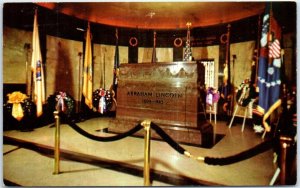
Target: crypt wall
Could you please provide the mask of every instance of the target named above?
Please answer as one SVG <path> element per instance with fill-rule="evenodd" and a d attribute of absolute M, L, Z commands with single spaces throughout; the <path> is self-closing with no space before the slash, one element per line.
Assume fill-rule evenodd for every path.
<path fill-rule="evenodd" d="M 156 48 L 156 54 L 157 62 L 173 62 L 173 48 Z M 139 47 L 138 50 L 138 63 L 147 63 L 151 62 L 152 58 L 152 54 L 153 48 L 149 48 Z"/>
<path fill-rule="evenodd" d="M 251 41 L 247 42 L 243 42 L 239 43 L 231 44 L 230 48 L 231 56 L 234 54 L 236 55 L 236 58 L 233 63 L 233 59 L 231 57 L 231 82 L 235 85 L 233 86 L 238 87 L 242 82 L 244 80 L 247 78 L 251 79 L 251 70 L 252 62 L 253 52 L 255 48 L 255 43 L 254 41 Z"/>
<path fill-rule="evenodd" d="M 46 76 L 45 80 L 46 80 L 45 86 L 46 90 L 46 96 L 53 95 L 55 91 L 65 91 L 70 95 L 76 100 L 78 100 L 78 96 L 77 92 L 79 84 L 79 63 L 78 52 L 82 51 L 82 43 L 77 41 L 69 40 L 51 36 L 47 36 L 47 43 L 46 41 L 47 47 L 46 60 L 43 62 L 46 62 L 44 71 Z"/>
<path fill-rule="evenodd" d="M 214 79 L 214 85 L 217 89 L 219 84 L 218 82 L 219 70 L 219 45 L 214 45 L 216 46 L 197 47 L 192 48 L 192 53 L 195 60 L 208 59 L 214 59 L 215 64 L 214 65 L 215 72 Z"/>
<path fill-rule="evenodd" d="M 66 91 L 78 101 L 78 92 L 80 79 L 79 76 L 79 62 L 83 63 L 83 55 L 79 57 L 79 53 L 83 53 L 83 42 L 66 39 L 47 35 L 47 47 L 45 71 L 46 87 L 46 95 L 48 96 L 56 91 L 61 90 Z M 25 66 L 25 56 L 24 43 L 32 43 L 32 32 L 15 29 L 4 26 L 4 39 L 3 83 L 26 83 Z M 93 65 L 94 71 L 94 83 L 93 87 L 96 89 L 101 87 L 109 89 L 112 83 L 115 49 L 114 45 L 93 44 L 93 53 L 94 61 Z M 250 75 L 252 54 L 254 47 L 254 41 L 231 44 L 231 53 L 238 55 L 234 67 L 234 84 L 237 85 L 243 80 L 245 75 Z M 217 77 L 223 74 L 218 71 L 219 63 L 219 45 L 200 47 L 192 47 L 193 58 L 196 60 L 212 58 L 215 62 L 215 87 L 219 85 Z M 173 62 L 173 48 L 156 48 L 157 62 Z M 151 62 L 152 54 L 152 48 L 138 47 L 138 63 L 147 62 Z M 128 63 L 128 47 L 124 46 L 119 46 L 120 64 Z M 29 62 L 31 62 L 31 50 L 28 56 Z M 27 75 L 30 77 L 30 73 Z"/>
<path fill-rule="evenodd" d="M 3 73 L 2 79 L 3 77 L 3 83 L 13 84 L 16 83 L 25 84 L 26 82 L 26 49 L 24 49 L 24 44 L 31 44 L 32 42 L 32 32 L 29 32 L 8 27 L 3 27 L 3 65 L 2 63 L 3 71 L 2 69 Z M 30 66 L 31 62 L 31 52 L 29 52 L 28 55 L 28 66 Z"/>
<path fill-rule="evenodd" d="M 94 44 L 94 66 L 93 64 L 94 71 L 94 75 L 93 80 L 94 78 L 93 87 L 95 91 L 97 88 L 101 88 L 110 89 L 111 86 L 113 82 L 113 72 L 114 64 L 115 50 L 115 46 L 110 45 Z M 119 58 L 120 64 L 128 63 L 128 47 L 123 46 L 119 46 Z"/>
<path fill-rule="evenodd" d="M 54 93 L 54 91 L 62 90 L 66 91 L 78 102 L 80 92 L 79 87 L 81 79 L 79 73 L 79 62 L 83 63 L 83 55 L 80 59 L 79 52 L 83 53 L 83 41 L 78 41 L 46 35 L 46 52 L 45 69 L 46 91 L 46 97 Z M 32 44 L 32 32 L 8 27 L 4 26 L 3 31 L 3 84 L 26 84 L 26 51 L 23 44 Z M 115 45 L 98 44 L 94 43 L 93 48 L 94 64 L 93 62 L 94 73 L 94 90 L 101 87 L 109 90 L 112 83 L 115 49 Z M 232 76 L 235 87 L 238 87 L 243 80 L 250 77 L 251 73 L 251 67 L 253 52 L 255 45 L 255 41 L 245 41 L 247 42 L 232 43 L 230 46 L 231 57 L 234 53 L 237 57 L 232 68 Z M 215 60 L 215 86 L 219 86 L 218 79 L 223 74 L 219 69 L 219 65 L 225 62 L 219 62 L 220 50 L 218 45 L 198 47 L 192 47 L 192 53 L 195 60 L 205 59 L 210 58 Z M 294 49 L 292 46 L 292 39 L 285 41 L 284 46 L 288 47 L 285 54 L 284 60 L 286 68 L 286 73 L 290 73 L 295 70 L 295 65 L 292 65 L 292 54 Z M 160 48 L 156 48 L 157 62 L 173 62 L 173 47 Z M 152 48 L 138 47 L 138 63 L 147 62 L 151 62 L 152 54 Z M 128 46 L 119 46 L 120 64 L 128 63 Z M 31 60 L 31 50 L 28 51 L 28 66 L 30 66 Z M 30 68 L 28 68 L 28 81 L 30 81 Z M 291 38 L 294 35 L 286 35 L 285 37 Z"/>

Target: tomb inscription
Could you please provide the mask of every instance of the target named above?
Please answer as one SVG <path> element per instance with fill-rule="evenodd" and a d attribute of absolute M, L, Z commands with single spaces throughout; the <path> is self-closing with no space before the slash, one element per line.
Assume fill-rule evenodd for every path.
<path fill-rule="evenodd" d="M 194 62 L 175 62 L 171 63 L 158 63 L 124 64 L 120 65 L 117 96 L 116 119 L 111 121 L 110 132 L 122 133 L 131 129 L 139 122 L 148 119 L 160 126 L 168 135 L 178 142 L 196 144 L 203 144 L 210 136 L 205 136 L 208 131 L 211 136 L 212 126 L 203 119 L 203 114 L 200 115 L 199 108 L 199 96 L 198 65 Z M 161 138 L 155 132 L 150 137 Z M 144 134 L 137 131 L 137 135 L 141 136 Z"/>

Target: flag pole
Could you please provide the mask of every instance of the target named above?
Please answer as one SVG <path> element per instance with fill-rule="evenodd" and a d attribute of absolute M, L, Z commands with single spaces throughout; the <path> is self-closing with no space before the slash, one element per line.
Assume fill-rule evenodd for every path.
<path fill-rule="evenodd" d="M 226 57 L 225 62 L 227 66 L 228 71 L 227 76 L 228 76 L 227 81 L 227 85 L 229 86 L 230 92 L 232 95 L 230 103 L 231 103 L 230 108 L 228 114 L 229 112 L 229 116 L 233 115 L 232 114 L 234 101 L 234 90 L 232 90 L 233 84 L 231 84 L 231 73 L 230 68 L 231 70 L 230 63 L 230 30 L 231 26 L 229 23 L 227 26 L 227 32 L 226 37 L 227 35 L 226 46 Z"/>
<path fill-rule="evenodd" d="M 269 28 L 271 28 L 272 28 L 272 25 L 271 20 L 273 16 L 272 9 L 272 1 L 270 4 L 269 16 L 270 14 L 269 23 Z M 270 30 L 272 29 L 269 29 L 269 30 L 267 34 L 267 45 L 268 47 L 271 42 L 272 38 L 271 31 Z M 268 58 L 268 62 L 269 64 L 273 61 L 272 60 L 271 58 Z"/>
<path fill-rule="evenodd" d="M 101 71 L 102 71 L 102 66 L 103 66 L 101 62 L 101 58 L 100 60 L 99 67 L 99 71 L 101 76 L 99 82 L 99 88 L 102 88 L 103 84 L 103 75 Z M 104 87 L 104 89 L 105 89 L 105 88 Z"/>
<path fill-rule="evenodd" d="M 77 113 L 80 113 L 81 107 L 81 102 L 82 96 L 81 98 L 82 93 L 81 93 L 82 77 L 82 52 L 78 52 L 79 60 L 79 64 L 78 69 L 79 67 L 78 76 L 79 80 L 77 81 L 79 81 L 78 85 L 79 83 L 78 90 L 78 96 L 77 109 Z"/>
<path fill-rule="evenodd" d="M 119 66 L 119 56 L 118 39 L 118 30 L 116 27 L 116 34 L 115 32 L 116 42 L 115 54 L 114 61 L 114 67 L 113 78 L 113 82 L 111 86 L 111 90 L 114 90 L 112 91 L 116 93 L 114 95 L 116 99 L 117 94 L 117 86 L 118 82 Z"/>
<path fill-rule="evenodd" d="M 156 63 L 156 31 L 154 31 L 153 34 L 153 46 L 152 59 L 151 63 Z"/>
<path fill-rule="evenodd" d="M 106 78 L 105 74 L 106 70 L 105 69 L 105 54 L 104 52 L 104 56 L 103 67 L 103 78 L 104 76 L 103 80 L 104 84 L 103 85 L 104 89 L 106 89 L 106 82 L 105 84 L 106 81 L 105 76 Z M 105 51 L 106 51 L 106 50 L 105 49 Z"/>
<path fill-rule="evenodd" d="M 24 49 L 26 50 L 25 54 L 26 52 L 26 60 L 25 67 L 26 65 L 25 69 L 26 77 L 25 76 L 26 80 L 26 93 L 29 97 L 31 93 L 29 93 L 30 91 L 28 80 L 28 54 L 30 49 L 30 45 L 29 43 L 25 43 L 24 45 Z"/>
<path fill-rule="evenodd" d="M 253 80 L 251 79 L 252 84 L 255 84 L 255 87 L 257 87 L 258 77 L 258 64 L 260 55 L 259 50 L 260 52 L 259 47 L 259 41 L 261 37 L 260 35 L 261 31 L 261 15 L 259 15 L 258 20 L 258 28 L 257 33 L 256 48 L 256 58 L 254 62 L 255 62 L 255 78 Z"/>

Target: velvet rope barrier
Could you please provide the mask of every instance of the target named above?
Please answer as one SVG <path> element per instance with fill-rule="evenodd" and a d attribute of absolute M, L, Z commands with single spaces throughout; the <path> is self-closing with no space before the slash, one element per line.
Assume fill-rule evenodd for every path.
<path fill-rule="evenodd" d="M 160 137 L 165 141 L 174 149 L 181 154 L 183 154 L 198 161 L 205 161 L 203 162 L 209 165 L 227 165 L 242 161 L 264 152 L 272 148 L 274 143 L 273 144 L 273 140 L 269 140 L 261 143 L 254 147 L 250 149 L 232 156 L 220 158 L 206 157 L 200 157 L 202 156 L 197 157 L 192 155 L 182 147 L 176 142 L 157 125 L 153 123 L 151 123 L 151 128 L 153 128 Z"/>
<path fill-rule="evenodd" d="M 273 146 L 273 140 L 268 140 L 259 144 L 256 146 L 250 149 L 237 154 L 232 156 L 220 158 L 208 157 L 200 157 L 202 156 L 197 157 L 192 155 L 182 147 L 175 141 L 162 129 L 157 125 L 156 124 L 151 122 L 151 128 L 155 130 L 158 135 L 165 141 L 175 150 L 181 154 L 185 155 L 198 161 L 205 161 L 203 162 L 209 165 L 227 165 L 242 161 L 264 152 L 272 148 Z M 140 124 L 136 125 L 135 127 L 128 131 L 124 133 L 113 136 L 107 137 L 101 137 L 93 135 L 80 128 L 80 127 L 73 122 L 72 122 L 67 118 L 65 114 L 61 113 L 59 115 L 63 117 L 67 120 L 67 124 L 80 134 L 93 140 L 104 142 L 107 142 L 119 140 L 132 135 L 143 128 L 144 127 Z"/>
<path fill-rule="evenodd" d="M 114 136 L 106 137 L 95 136 L 95 135 L 89 133 L 82 129 L 68 118 L 66 116 L 64 113 L 59 113 L 60 116 L 66 119 L 68 125 L 72 128 L 77 132 L 82 135 L 93 140 L 104 142 L 107 142 L 119 140 L 132 135 L 142 129 L 144 127 L 140 124 L 136 125 L 135 127 L 124 133 L 115 135 Z"/>
<path fill-rule="evenodd" d="M 227 165 L 238 162 L 244 160 L 248 159 L 254 156 L 264 152 L 272 148 L 273 146 L 273 141 L 271 140 L 267 140 L 269 141 L 265 141 L 250 149 L 235 155 L 227 157 L 221 158 L 219 158 L 205 157 L 204 160 L 205 163 L 211 165 Z"/>
<path fill-rule="evenodd" d="M 165 133 L 163 129 L 162 129 L 157 125 L 156 124 L 151 122 L 151 128 L 155 130 L 158 135 L 164 140 L 174 149 L 181 154 L 184 154 L 186 152 L 184 148 L 182 147 L 176 142 L 166 133 Z"/>

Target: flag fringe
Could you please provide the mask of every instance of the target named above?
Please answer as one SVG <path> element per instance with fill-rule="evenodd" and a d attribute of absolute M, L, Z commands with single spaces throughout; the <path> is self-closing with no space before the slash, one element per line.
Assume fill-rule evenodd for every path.
<path fill-rule="evenodd" d="M 269 109 L 264 115 L 263 118 L 263 124 L 265 128 L 266 131 L 269 132 L 270 132 L 271 128 L 270 126 L 266 121 L 272 113 L 273 112 L 281 105 L 281 99 L 277 100 Z"/>

